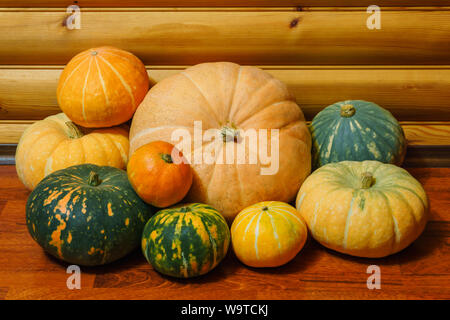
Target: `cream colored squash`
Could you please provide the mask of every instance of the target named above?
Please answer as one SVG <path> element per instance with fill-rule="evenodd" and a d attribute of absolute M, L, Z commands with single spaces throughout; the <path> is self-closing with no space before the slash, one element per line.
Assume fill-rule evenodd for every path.
<path fill-rule="evenodd" d="M 383 257 L 396 253 L 411 244 L 422 233 L 426 224 L 429 205 L 426 194 L 420 183 L 405 170 L 392 164 L 386 164 L 376 161 L 343 161 L 343 162 L 328 164 L 318 169 L 306 179 L 299 191 L 296 202 L 297 209 L 305 219 L 313 237 L 324 246 L 346 254 L 362 257 Z"/>
<path fill-rule="evenodd" d="M 311 160 L 311 139 L 302 111 L 284 84 L 261 69 L 224 62 L 200 64 L 187 69 L 160 82 L 151 89 L 135 113 L 130 132 L 130 154 L 143 145 L 156 140 L 162 140 L 176 145 L 190 161 L 194 171 L 193 184 L 186 200 L 210 204 L 222 213 L 230 223 L 237 213 L 249 205 L 266 200 L 290 201 L 294 198 L 302 182 L 310 172 Z M 257 147 L 260 152 L 262 147 L 271 148 L 272 136 L 278 128 L 279 140 L 279 155 L 278 170 L 273 170 L 273 174 L 262 174 L 261 168 L 276 168 L 276 160 L 264 164 L 260 156 L 251 164 L 251 155 L 256 155 L 248 142 L 242 163 L 238 164 L 237 149 L 244 139 L 239 134 L 249 129 L 268 129 L 267 136 L 259 135 L 261 142 Z M 194 121 L 201 121 L 202 133 L 209 129 L 221 130 L 223 140 L 219 139 L 203 142 L 202 149 L 205 155 L 209 147 L 214 146 L 215 151 L 210 153 L 217 161 L 195 161 L 193 141 L 188 150 L 179 146 L 184 141 L 174 141 L 172 134 L 181 129 L 189 132 L 194 140 Z M 231 163 L 226 162 L 227 148 L 235 150 Z M 220 160 L 229 164 L 219 164 Z M 198 144 L 195 153 L 199 153 Z"/>

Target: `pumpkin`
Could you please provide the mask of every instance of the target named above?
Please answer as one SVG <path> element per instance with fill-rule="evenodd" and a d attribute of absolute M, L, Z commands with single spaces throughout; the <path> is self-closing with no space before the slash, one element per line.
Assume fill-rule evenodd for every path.
<path fill-rule="evenodd" d="M 228 225 L 220 213 L 209 205 L 194 203 L 177 206 L 159 211 L 147 222 L 142 235 L 142 248 L 144 256 L 158 272 L 169 276 L 181 278 L 189 278 L 205 274 L 217 266 L 226 255 L 229 246 L 230 236 Z"/>
<path fill-rule="evenodd" d="M 376 161 L 343 161 L 343 162 L 328 164 L 320 168 L 308 177 L 300 189 L 297 197 L 296 204 L 297 209 L 306 221 L 313 237 L 324 246 L 343 253 L 361 257 L 382 257 L 390 255 L 402 250 L 414 241 L 421 234 L 426 224 L 429 205 L 426 194 L 420 183 L 405 170 L 397 166 Z"/>
<path fill-rule="evenodd" d="M 131 157 L 127 167 L 127 171 L 130 182 L 136 192 L 145 202 L 157 207 L 166 207 L 175 204 L 183 199 L 191 186 L 193 177 L 191 168 L 182 155 L 172 144 L 161 141 L 155 141 L 139 148 Z M 173 160 L 173 155 L 178 158 Z"/>
<path fill-rule="evenodd" d="M 134 153 L 138 148 L 150 142 L 160 140 L 174 144 L 183 154 L 190 163 L 194 173 L 192 186 L 187 196 L 187 201 L 205 203 L 209 204 L 221 212 L 229 222 L 243 209 L 252 204 L 266 200 L 293 201 L 302 182 L 310 172 L 310 134 L 304 120 L 302 111 L 284 84 L 269 74 L 255 67 L 243 66 L 226 62 L 197 64 L 196 65 L 161 81 L 151 89 L 135 113 L 130 131 L 130 154 Z M 207 140 L 212 131 L 215 139 Z M 261 154 L 271 155 L 266 160 Z M 263 151 L 272 150 L 271 154 Z M 252 132 L 256 138 L 252 139 Z"/>
<path fill-rule="evenodd" d="M 145 224 L 152 215 L 152 208 L 144 203 L 136 194 L 129 183 L 125 172 L 117 168 L 87 164 L 82 164 L 54 172 L 42 180 L 29 196 L 26 206 L 26 222 L 31 236 L 45 251 L 59 259 L 73 264 L 89 266 L 100 265 L 112 262 L 126 255 L 139 246 L 141 234 Z"/>
<path fill-rule="evenodd" d="M 111 166 L 124 169 L 127 163 L 129 146 L 127 129 L 119 127 L 95 130 L 87 130 L 87 134 L 83 134 L 82 129 L 77 127 L 65 114 L 61 113 L 36 122 L 26 129 L 20 139 L 16 152 L 15 160 L 18 177 L 28 189 L 33 190 L 44 177 L 52 172 L 77 164 L 88 163 Z"/>
<path fill-rule="evenodd" d="M 147 93 L 150 83 L 144 64 L 135 56 L 129 52 L 112 47 L 100 47 L 83 51 L 71 59 L 60 76 L 57 91 L 57 100 L 62 111 L 74 122 L 85 127 L 111 127 L 128 121 L 133 115 L 137 107 Z"/>
<path fill-rule="evenodd" d="M 313 144 L 312 148 L 313 164 L 314 169 L 329 163 L 348 160 L 353 161 L 375 160 L 382 162 L 395 164 L 401 166 L 406 152 L 406 141 L 404 133 L 400 125 L 390 112 L 373 103 L 359 100 L 349 100 L 336 103 L 327 107 L 315 116 L 310 126 Z"/>
<path fill-rule="evenodd" d="M 276 267 L 285 264 L 294 258 L 303 247 L 306 241 L 308 231 L 305 223 L 294 207 L 286 203 L 275 201 L 265 201 L 253 205 L 246 208 L 239 213 L 233 222 L 231 229 L 232 246 L 237 258 L 243 263 L 252 267 Z"/>

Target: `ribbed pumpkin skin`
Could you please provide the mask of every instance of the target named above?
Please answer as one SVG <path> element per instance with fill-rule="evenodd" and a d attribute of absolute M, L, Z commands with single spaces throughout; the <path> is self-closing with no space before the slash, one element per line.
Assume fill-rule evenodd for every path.
<path fill-rule="evenodd" d="M 397 166 L 376 161 L 345 161 L 326 165 L 317 170 L 307 178 L 298 193 L 296 204 L 297 209 L 305 219 L 313 237 L 324 246 L 343 253 L 361 257 L 384 257 L 395 253 L 403 249 L 416 240 L 426 226 L 428 211 L 428 201 L 424 190 L 420 183 L 405 170 Z M 369 188 L 362 188 L 362 173 L 372 173 L 375 183 Z"/>
<path fill-rule="evenodd" d="M 89 266 L 100 265 L 112 262 L 128 254 L 139 245 L 142 231 L 146 223 L 153 213 L 153 208 L 145 204 L 136 194 L 129 183 L 125 171 L 110 167 L 100 167 L 95 165 L 83 164 L 55 172 L 45 178 L 29 196 L 26 207 L 26 222 L 31 236 L 45 251 L 61 260 L 75 264 Z M 92 186 L 88 183 L 91 172 L 97 173 L 102 183 L 96 186 Z"/>
<path fill-rule="evenodd" d="M 306 241 L 308 231 L 305 223 L 299 214 L 293 207 L 286 203 L 275 201 L 268 201 L 255 204 L 241 211 L 234 220 L 231 229 L 232 243 L 234 252 L 240 261 L 249 266 L 254 267 L 275 267 L 283 265 L 293 259 L 303 247 Z"/>
<path fill-rule="evenodd" d="M 40 181 L 48 174 L 74 165 L 86 163 L 116 167 L 123 170 L 127 165 L 129 145 L 128 132 L 123 128 L 117 127 L 90 131 L 78 138 L 73 138 L 74 130 L 65 123 L 72 122 L 63 112 L 36 122 L 26 129 L 22 135 L 17 148 L 15 157 L 17 174 L 22 183 L 32 191 Z"/>
<path fill-rule="evenodd" d="M 126 51 L 112 47 L 100 47 L 83 51 L 70 60 L 60 77 L 57 90 L 57 97 L 60 108 L 74 122 L 85 127 L 111 127 L 128 121 L 133 115 L 136 109 L 145 96 L 149 88 L 150 81 L 144 65 L 137 57 Z"/>
<path fill-rule="evenodd" d="M 130 131 L 130 155 L 141 146 L 153 141 L 161 140 L 174 144 L 190 162 L 194 173 L 193 183 L 186 199 L 190 202 L 207 203 L 217 209 L 231 223 L 235 216 L 244 208 L 258 202 L 268 200 L 289 201 L 293 200 L 301 184 L 311 170 L 311 138 L 301 108 L 296 104 L 295 99 L 284 84 L 268 73 L 255 67 L 243 66 L 227 62 L 198 64 L 161 81 L 152 88 L 137 110 Z M 228 149 L 237 149 L 240 144 L 234 141 L 211 141 L 203 144 L 204 157 L 208 148 L 215 149 L 213 164 L 195 160 L 194 152 L 198 152 L 201 148 L 195 148 L 196 143 L 192 142 L 190 151 L 180 145 L 188 139 L 173 141 L 172 134 L 181 129 L 187 131 L 194 141 L 194 126 L 196 121 L 201 122 L 203 135 L 210 129 L 225 130 L 227 127 L 242 131 L 265 129 L 270 131 L 266 137 L 260 135 L 257 145 L 258 151 L 271 149 L 271 129 L 279 129 L 279 164 L 272 174 L 261 174 L 261 170 L 268 167 L 258 155 L 254 163 L 249 162 L 249 153 L 259 154 L 249 149 L 250 142 L 246 144 L 246 161 L 240 163 L 236 151 L 231 163 L 224 161 Z"/>
<path fill-rule="evenodd" d="M 226 222 L 219 212 L 210 206 L 197 203 L 181 205 L 159 211 L 149 220 L 144 229 L 142 237 L 142 246 L 143 254 L 156 270 L 163 274 L 180 278 L 189 278 L 205 274 L 217 266 L 226 255 L 230 241 L 230 232 Z"/>
<path fill-rule="evenodd" d="M 336 103 L 327 107 L 315 116 L 310 126 L 313 144 L 312 145 L 313 167 L 317 168 L 328 163 L 343 161 L 357 161 L 372 160 L 399 165 L 403 162 L 406 151 L 406 140 L 402 128 L 390 112 L 373 103 L 360 100 L 350 100 Z M 349 104 L 355 108 L 355 115 L 348 117 L 341 116 L 341 107 Z"/>

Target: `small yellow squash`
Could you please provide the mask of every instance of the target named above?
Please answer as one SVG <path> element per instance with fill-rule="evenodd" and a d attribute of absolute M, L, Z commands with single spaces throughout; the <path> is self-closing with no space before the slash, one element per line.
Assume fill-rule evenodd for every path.
<path fill-rule="evenodd" d="M 328 164 L 320 168 L 307 178 L 299 191 L 296 202 L 297 209 L 306 221 L 313 237 L 324 246 L 343 253 L 361 257 L 384 257 L 395 253 L 403 249 L 413 242 L 423 231 L 427 221 L 428 205 L 427 197 L 422 185 L 405 170 L 396 166 L 375 161 L 343 161 L 343 162 Z"/>
<path fill-rule="evenodd" d="M 253 205 L 241 211 L 235 219 L 231 227 L 232 243 L 235 254 L 242 263 L 252 267 L 275 267 L 280 266 L 292 260 L 303 247 L 307 238 L 307 227 L 303 220 L 299 215 L 295 208 L 286 203 L 275 201 L 265 201 Z"/>
<path fill-rule="evenodd" d="M 124 169 L 127 163 L 129 146 L 127 129 L 119 127 L 95 130 L 87 130 L 85 135 L 63 112 L 36 122 L 24 131 L 19 142 L 16 153 L 16 169 L 19 178 L 26 187 L 31 190 L 47 175 L 55 171 L 74 165 L 89 163 L 104 166 L 109 166 Z"/>

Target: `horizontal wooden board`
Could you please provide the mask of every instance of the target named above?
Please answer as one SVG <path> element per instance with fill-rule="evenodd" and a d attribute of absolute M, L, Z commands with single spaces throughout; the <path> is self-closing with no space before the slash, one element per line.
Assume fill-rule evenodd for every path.
<path fill-rule="evenodd" d="M 6 10 L 0 10 L 0 30 L 11 30 L 0 34 L 0 64 L 65 64 L 77 53 L 90 47 L 102 45 L 114 45 L 133 52 L 149 65 L 169 65 L 192 64 L 207 61 L 227 60 L 245 64 L 270 65 L 324 65 L 403 64 L 450 64 L 450 11 L 382 11 L 381 30 L 369 30 L 366 25 L 369 14 L 364 11 L 250 11 L 208 11 L 181 11 L 177 9 L 159 11 L 151 10 L 87 11 L 81 13 L 81 30 L 69 30 L 64 26 L 67 15 L 64 11 L 40 10 Z"/>
<path fill-rule="evenodd" d="M 402 123 L 409 145 L 420 146 L 426 145 L 427 146 L 450 146 L 450 123 L 445 122 L 439 123 L 415 122 L 410 123 Z"/>
<path fill-rule="evenodd" d="M 22 134 L 34 121 L 0 121 L 0 144 L 17 144 Z"/>
<path fill-rule="evenodd" d="M 450 121 L 450 66 L 430 67 L 416 67 L 412 66 L 394 67 L 332 67 L 266 66 L 265 69 L 277 78 L 286 83 L 304 112 L 309 121 L 323 108 L 335 102 L 350 99 L 360 99 L 375 102 L 391 111 L 399 120 L 440 121 Z M 17 66 L 2 66 L 0 70 L 0 120 L 38 120 L 52 114 L 60 112 L 56 98 L 56 87 L 63 66 L 56 67 L 48 66 L 37 67 Z M 155 83 L 182 70 L 184 67 L 161 66 L 148 68 L 149 75 Z"/>
<path fill-rule="evenodd" d="M 401 122 L 403 128 L 407 139 L 410 146 L 448 146 L 450 149 L 450 122 Z M 24 130 L 34 122 L 33 120 L 14 121 L 0 120 L 0 144 L 17 144 Z"/>
<path fill-rule="evenodd" d="M 275 1 L 271 0 L 129 0 L 125 1 L 115 0 L 80 0 L 76 1 L 68 0 L 0 0 L 0 6 L 5 7 L 66 7 L 76 2 L 81 7 L 121 7 L 125 6 L 134 7 L 167 6 L 185 7 L 200 6 L 222 7 L 235 6 L 266 6 L 270 7 L 275 6 L 311 6 L 315 7 L 320 6 L 334 6 L 338 7 L 353 6 L 367 6 L 375 4 L 382 6 L 424 6 L 424 0 L 379 0 L 375 1 L 371 0 L 279 0 Z M 450 5 L 450 0 L 427 0 L 425 4 L 431 6 Z"/>
<path fill-rule="evenodd" d="M 450 146 L 410 146 L 407 150 L 405 160 L 402 166 L 407 167 L 414 167 L 418 168 L 431 167 L 450 168 Z M 448 202 L 448 200 L 441 199 L 443 200 L 441 201 Z"/>

